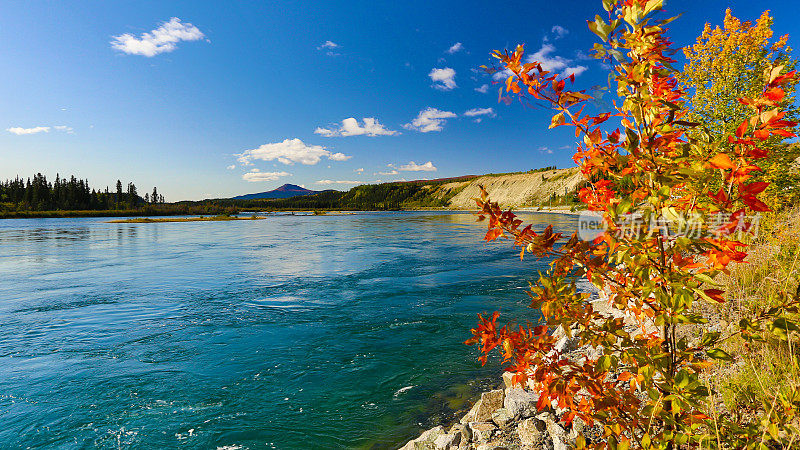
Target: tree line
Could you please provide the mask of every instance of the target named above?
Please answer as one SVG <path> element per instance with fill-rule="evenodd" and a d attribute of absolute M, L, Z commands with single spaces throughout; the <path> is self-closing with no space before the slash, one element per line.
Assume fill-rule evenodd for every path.
<path fill-rule="evenodd" d="M 0 183 L 0 210 L 9 211 L 117 210 L 128 209 L 135 209 L 150 205 L 157 205 L 164 204 L 164 197 L 158 191 L 157 187 L 153 188 L 152 193 L 147 193 L 141 198 L 134 183 L 128 183 L 124 189 L 121 180 L 116 181 L 115 190 L 111 190 L 107 187 L 103 190 L 94 189 L 90 187 L 88 180 L 78 179 L 74 176 L 61 178 L 57 173 L 55 180 L 50 183 L 42 173 L 37 173 L 32 178 L 22 179 L 18 177 Z"/>

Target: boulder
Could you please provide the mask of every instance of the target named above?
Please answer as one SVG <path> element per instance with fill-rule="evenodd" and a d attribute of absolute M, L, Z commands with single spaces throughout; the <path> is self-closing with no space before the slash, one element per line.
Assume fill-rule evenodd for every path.
<path fill-rule="evenodd" d="M 538 419 L 544 422 L 546 432 L 553 444 L 553 450 L 566 450 L 570 447 L 567 444 L 567 434 L 563 427 L 558 423 L 556 418 L 550 413 L 542 413 L 537 416 Z"/>
<path fill-rule="evenodd" d="M 509 413 L 509 411 L 505 408 L 500 408 L 493 413 L 491 419 L 498 427 L 502 428 L 506 426 L 510 422 L 514 419 L 515 416 Z"/>
<path fill-rule="evenodd" d="M 472 436 L 471 431 L 468 427 L 460 423 L 457 423 L 451 427 L 449 433 L 458 433 L 461 435 L 460 442 L 462 443 L 466 443 L 470 441 Z"/>
<path fill-rule="evenodd" d="M 460 423 L 465 424 L 471 422 L 488 422 L 491 418 L 492 413 L 503 406 L 504 394 L 504 390 L 493 390 L 482 394 L 480 399 L 475 403 L 470 411 L 461 419 Z"/>
<path fill-rule="evenodd" d="M 485 422 L 470 422 L 469 425 L 472 435 L 472 441 L 477 442 L 485 442 L 491 439 L 494 432 L 497 428 L 493 423 Z"/>
<path fill-rule="evenodd" d="M 432 450 L 436 448 L 434 443 L 439 436 L 446 433 L 441 425 L 424 432 L 417 438 L 408 442 L 405 446 L 402 447 L 402 450 Z"/>
<path fill-rule="evenodd" d="M 545 438 L 546 426 L 544 422 L 536 418 L 529 418 L 520 422 L 517 427 L 516 431 L 522 445 L 525 446 L 538 446 L 542 444 Z"/>
<path fill-rule="evenodd" d="M 504 385 L 506 389 L 514 387 L 512 381 L 514 374 L 513 372 L 509 372 L 505 371 L 507 372 L 503 372 L 502 377 Z"/>
<path fill-rule="evenodd" d="M 585 422 L 579 417 L 575 417 L 572 423 L 571 429 L 567 435 L 568 440 L 574 442 L 578 436 L 582 435 L 584 430 L 586 426 Z"/>
<path fill-rule="evenodd" d="M 479 444 L 476 448 L 476 450 L 506 450 L 509 448 L 506 446 L 501 444 L 493 443 L 486 443 L 484 444 Z"/>
<path fill-rule="evenodd" d="M 454 433 L 442 434 L 435 439 L 434 444 L 435 448 L 438 449 L 450 450 L 457 449 L 461 442 L 462 434 L 457 432 Z"/>
<path fill-rule="evenodd" d="M 513 387 L 505 390 L 503 406 L 512 418 L 526 418 L 534 416 L 537 412 L 536 406 L 539 398 L 538 394 L 519 387 Z"/>

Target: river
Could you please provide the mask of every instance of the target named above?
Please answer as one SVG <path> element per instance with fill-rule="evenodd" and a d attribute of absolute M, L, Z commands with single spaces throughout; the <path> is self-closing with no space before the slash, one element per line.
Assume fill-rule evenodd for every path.
<path fill-rule="evenodd" d="M 505 317 L 536 319 L 524 290 L 546 261 L 520 260 L 508 243 L 483 243 L 484 225 L 466 212 L 389 212 L 315 216 L 275 216 L 256 221 L 111 224 L 101 218 L 0 220 L 0 448 L 392 448 L 463 407 L 486 379 L 497 381 L 497 360 L 480 367 L 475 348 L 462 345 L 479 312 L 501 309 Z M 541 226 L 549 222 L 569 234 L 575 229 L 575 218 L 569 215 L 522 213 L 523 218 Z"/>

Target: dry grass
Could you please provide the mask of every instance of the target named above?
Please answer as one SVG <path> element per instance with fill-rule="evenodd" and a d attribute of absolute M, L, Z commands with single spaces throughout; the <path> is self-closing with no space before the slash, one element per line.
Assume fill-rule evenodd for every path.
<path fill-rule="evenodd" d="M 736 358 L 734 363 L 718 368 L 709 380 L 716 397 L 711 409 L 714 414 L 728 413 L 739 424 L 756 423 L 768 412 L 773 413 L 778 392 L 790 398 L 796 398 L 800 390 L 800 351 L 797 347 L 800 342 L 796 333 L 790 334 L 789 340 L 781 340 L 768 330 L 762 333 L 763 342 L 758 342 L 748 345 L 736 333 L 739 321 L 744 318 L 752 318 L 755 314 L 779 303 L 780 299 L 800 294 L 800 208 L 769 217 L 761 230 L 760 237 L 748 247 L 747 263 L 729 266 L 730 272 L 717 278 L 727 293 L 727 302 L 715 311 L 719 319 L 719 331 L 732 336 L 725 343 L 724 349 Z"/>

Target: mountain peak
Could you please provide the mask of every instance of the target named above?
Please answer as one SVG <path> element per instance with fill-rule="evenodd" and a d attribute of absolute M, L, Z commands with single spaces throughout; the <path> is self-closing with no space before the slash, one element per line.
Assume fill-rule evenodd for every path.
<path fill-rule="evenodd" d="M 320 192 L 307 189 L 297 185 L 287 183 L 273 190 L 264 192 L 249 194 L 233 197 L 233 199 L 259 199 L 282 198 L 287 198 L 296 196 L 311 195 Z"/>
<path fill-rule="evenodd" d="M 303 192 L 314 192 L 303 187 L 296 185 L 287 183 L 273 190 L 272 192 L 298 191 Z"/>

